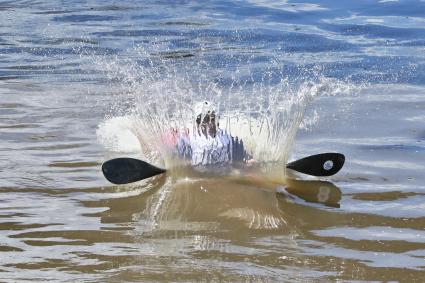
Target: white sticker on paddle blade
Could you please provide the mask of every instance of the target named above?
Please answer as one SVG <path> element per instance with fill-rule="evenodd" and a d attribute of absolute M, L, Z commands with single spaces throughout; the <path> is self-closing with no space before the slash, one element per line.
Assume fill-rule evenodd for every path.
<path fill-rule="evenodd" d="M 332 160 L 327 160 L 329 161 L 326 161 L 323 165 L 324 170 L 328 171 L 332 169 L 334 165 Z"/>

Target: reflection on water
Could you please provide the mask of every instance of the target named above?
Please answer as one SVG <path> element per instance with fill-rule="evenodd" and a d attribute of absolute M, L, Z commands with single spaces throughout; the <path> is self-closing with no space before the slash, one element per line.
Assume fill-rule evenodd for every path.
<path fill-rule="evenodd" d="M 286 192 L 292 195 L 294 195 L 308 202 L 313 203 L 317 203 L 326 205 L 326 206 L 339 208 L 340 207 L 339 203 L 341 199 L 341 190 L 330 182 L 322 181 L 308 181 L 288 179 L 286 188 L 282 188 L 279 192 L 284 193 Z"/>
<path fill-rule="evenodd" d="M 190 280 L 204 278 L 215 280 L 240 278 L 251 279 L 266 277 L 275 280 L 298 278 L 299 274 L 296 270 L 303 270 L 305 265 L 313 267 L 303 278 L 352 278 L 354 269 L 359 271 L 355 278 L 369 278 L 367 274 L 374 272 L 378 278 L 414 278 L 419 274 L 422 263 L 420 250 L 424 247 L 425 238 L 419 231 L 408 227 L 425 227 L 423 219 L 400 219 L 363 213 L 347 213 L 343 211 L 344 203 L 341 198 L 341 190 L 331 182 L 321 181 L 286 180 L 285 184 L 258 181 L 250 185 L 240 182 L 234 178 L 185 178 L 174 176 L 159 176 L 136 185 L 64 190 L 35 189 L 27 190 L 2 189 L 0 207 L 1 250 L 3 271 L 2 278 L 19 280 L 19 274 L 13 270 L 32 270 L 35 279 L 41 279 L 45 269 L 55 268 L 51 271 L 52 278 L 58 278 L 54 270 L 61 271 L 64 280 L 83 278 L 79 274 L 91 274 L 90 278 L 105 278 L 104 272 L 109 273 L 112 280 L 167 280 L 178 274 L 186 274 L 182 279 Z M 407 264 L 411 268 L 406 274 L 397 269 Z M 379 266 L 392 266 L 393 271 L 382 271 Z M 163 265 L 168 265 L 167 272 L 162 269 Z"/>

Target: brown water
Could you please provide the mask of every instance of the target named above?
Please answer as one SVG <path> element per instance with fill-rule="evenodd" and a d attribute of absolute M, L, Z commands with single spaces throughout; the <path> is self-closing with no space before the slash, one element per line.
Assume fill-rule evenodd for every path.
<path fill-rule="evenodd" d="M 113 3 L 82 1 L 75 5 L 52 1 L 2 1 L 0 5 L 0 282 L 43 281 L 63 282 L 180 281 L 248 281 L 283 282 L 380 281 L 423 282 L 425 277 L 425 104 L 422 2 L 363 2 L 277 3 L 273 1 L 210 2 L 206 4 L 153 2 L 139 4 L 128 1 Z M 177 172 L 129 185 L 114 186 L 105 180 L 100 169 L 102 162 L 116 156 L 141 157 L 140 144 L 133 133 L 143 111 L 152 101 L 165 112 L 176 101 L 186 101 L 189 97 L 225 101 L 224 109 L 241 118 L 251 108 L 270 119 L 274 136 L 258 140 L 259 152 L 290 159 L 331 151 L 345 153 L 346 165 L 336 176 L 320 179 L 299 175 L 273 182 L 260 172 L 251 172 L 247 175 L 201 176 Z M 277 155 L 274 151 L 276 141 L 283 141 Z M 250 140 L 251 146 L 256 146 L 255 134 Z"/>
<path fill-rule="evenodd" d="M 347 156 L 346 168 L 326 181 L 309 180 L 272 183 L 259 177 L 187 177 L 183 173 L 164 176 L 131 185 L 111 186 L 100 173 L 101 161 L 109 158 L 97 142 L 95 134 L 97 118 L 90 113 L 90 97 L 82 100 L 54 93 L 69 93 L 73 90 L 47 90 L 38 85 L 19 82 L 2 82 L 2 131 L 0 208 L 1 278 L 8 281 L 35 280 L 142 281 L 229 281 L 256 280 L 277 281 L 378 280 L 421 281 L 424 266 L 425 222 L 423 215 L 422 162 L 416 158 L 421 151 L 400 158 L 400 146 L 367 149 L 351 144 L 348 132 L 345 140 L 337 142 Z M 302 134 L 296 148 L 306 154 L 325 151 L 324 141 L 337 143 L 317 130 Z M 315 150 L 310 150 L 311 135 L 318 135 L 320 143 Z"/>

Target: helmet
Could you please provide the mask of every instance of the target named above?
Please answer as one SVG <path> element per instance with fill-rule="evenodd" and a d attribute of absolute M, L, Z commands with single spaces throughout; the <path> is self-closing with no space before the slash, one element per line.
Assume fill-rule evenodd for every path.
<path fill-rule="evenodd" d="M 204 102 L 200 102 L 196 103 L 194 107 L 193 106 L 193 111 L 196 116 L 196 122 L 198 125 L 206 118 L 207 114 L 211 115 L 211 113 L 215 113 L 216 114 L 217 112 L 215 108 L 215 105 L 209 101 L 202 101 Z M 208 117 L 208 121 L 209 123 L 209 119 Z"/>

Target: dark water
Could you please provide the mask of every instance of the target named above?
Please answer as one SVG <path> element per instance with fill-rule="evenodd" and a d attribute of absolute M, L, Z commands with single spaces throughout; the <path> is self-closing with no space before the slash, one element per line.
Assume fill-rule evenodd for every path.
<path fill-rule="evenodd" d="M 424 276 L 425 256 L 425 1 L 324 1 L 312 2 L 253 1 L 72 1 L 0 1 L 0 281 L 235 281 L 387 281 L 422 282 Z M 303 181 L 283 180 L 281 184 L 250 178 L 186 178 L 181 174 L 174 174 L 130 185 L 113 186 L 104 179 L 100 170 L 101 162 L 113 156 L 139 156 L 139 143 L 128 127 L 136 118 L 128 115 L 150 103 L 174 98 L 183 100 L 190 95 L 214 100 L 239 98 L 256 103 L 277 93 L 280 104 L 259 110 L 264 113 L 284 105 L 303 105 L 285 116 L 288 122 L 295 116 L 303 118 L 293 142 L 287 139 L 292 159 L 327 151 L 344 152 L 347 160 L 342 172 L 321 181 L 301 175 Z M 242 113 L 243 107 L 235 102 L 231 107 Z M 302 97 L 302 104 L 289 98 Z"/>

